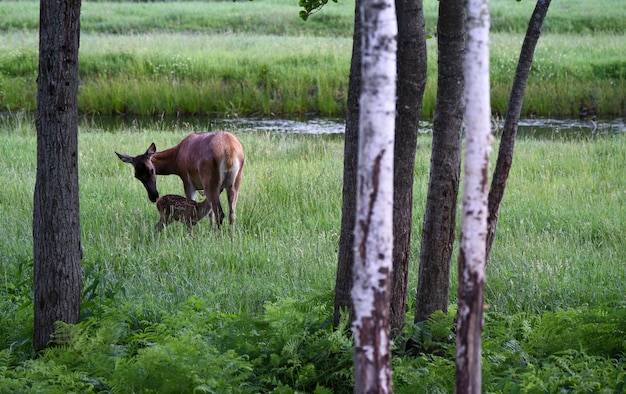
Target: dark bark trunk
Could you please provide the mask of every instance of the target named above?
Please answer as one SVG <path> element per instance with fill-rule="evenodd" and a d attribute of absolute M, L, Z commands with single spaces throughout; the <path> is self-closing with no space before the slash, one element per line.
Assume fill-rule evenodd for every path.
<path fill-rule="evenodd" d="M 425 30 L 422 0 L 396 0 L 398 28 L 397 73 L 397 107 L 394 154 L 394 194 L 393 227 L 394 244 L 393 255 L 393 272 L 390 321 L 392 336 L 397 335 L 403 328 L 406 316 L 406 297 L 410 251 L 412 220 L 414 170 L 418 131 L 427 74 L 427 59 Z"/>
<path fill-rule="evenodd" d="M 488 262 L 491 249 L 495 236 L 500 207 L 504 194 L 509 172 L 512 165 L 514 148 L 527 80 L 532 63 L 535 49 L 541 33 L 542 24 L 548 10 L 551 0 L 538 0 L 536 6 L 530 19 L 518 62 L 505 119 L 496 166 L 492 180 L 488 203 L 488 229 L 486 249 Z"/>
<path fill-rule="evenodd" d="M 436 310 L 447 312 L 450 281 L 450 265 L 454 243 L 457 205 L 460 177 L 461 155 L 461 133 L 464 109 L 463 94 L 464 87 L 463 68 L 463 59 L 465 48 L 465 14 L 463 2 L 448 0 L 439 0 L 438 37 L 438 86 L 436 107 L 434 121 L 430 175 L 422 235 L 418 284 L 416 301 L 415 322 L 425 321 Z"/>
<path fill-rule="evenodd" d="M 72 324 L 78 322 L 80 311 L 81 283 L 81 271 L 80 262 L 82 255 L 79 216 L 77 118 L 78 63 L 80 0 L 52 2 L 42 0 L 40 4 L 40 36 L 38 88 L 36 122 L 37 134 L 37 169 L 34 196 L 33 228 L 34 272 L 34 349 L 37 353 L 49 345 L 55 331 L 55 323 L 60 321 Z"/>
<path fill-rule="evenodd" d="M 335 288 L 334 317 L 334 327 L 339 325 L 342 310 L 352 313 L 352 301 L 350 293 L 353 285 L 352 274 L 352 269 L 354 262 L 354 229 L 356 217 L 356 195 L 359 122 L 359 104 L 361 76 L 361 21 L 360 12 L 361 0 L 355 0 L 355 17 L 352 54 L 348 92 L 346 126 L 344 138 L 343 198 L 342 203 L 342 214 L 340 236 L 338 251 L 338 261 Z"/>

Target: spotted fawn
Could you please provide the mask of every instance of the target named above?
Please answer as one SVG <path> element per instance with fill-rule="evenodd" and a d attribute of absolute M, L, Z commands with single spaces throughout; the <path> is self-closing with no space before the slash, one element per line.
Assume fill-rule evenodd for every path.
<path fill-rule="evenodd" d="M 169 194 L 161 197 L 155 202 L 160 215 L 160 218 L 156 226 L 157 230 L 161 230 L 165 228 L 174 221 L 179 221 L 187 225 L 190 234 L 193 232 L 193 226 L 197 224 L 199 220 L 212 213 L 211 205 L 208 199 L 206 199 L 200 203 L 178 195 Z"/>

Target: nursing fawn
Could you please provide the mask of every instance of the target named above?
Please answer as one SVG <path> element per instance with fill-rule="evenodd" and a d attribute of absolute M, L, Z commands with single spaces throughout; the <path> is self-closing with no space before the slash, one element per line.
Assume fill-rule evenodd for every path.
<path fill-rule="evenodd" d="M 232 234 L 236 218 L 236 207 L 242 176 L 245 158 L 243 148 L 240 142 L 233 134 L 226 132 L 193 133 L 184 138 L 177 146 L 158 152 L 154 143 L 150 145 L 145 153 L 135 156 L 117 153 L 120 160 L 133 166 L 135 177 L 142 182 L 148 194 L 150 201 L 155 202 L 159 196 L 156 184 L 156 175 L 177 175 L 182 179 L 185 194 L 188 199 L 195 200 L 196 190 L 203 190 L 215 216 L 218 228 L 221 228 L 225 215 L 220 202 L 220 193 L 226 189 L 229 211 L 229 220 Z"/>
<path fill-rule="evenodd" d="M 199 220 L 209 215 L 212 225 L 213 219 L 212 207 L 208 198 L 200 203 L 190 199 L 177 195 L 169 194 L 161 197 L 155 202 L 160 215 L 160 218 L 156 226 L 157 231 L 165 228 L 174 221 L 179 221 L 187 225 L 189 233 L 193 234 L 193 226 L 197 224 Z"/>

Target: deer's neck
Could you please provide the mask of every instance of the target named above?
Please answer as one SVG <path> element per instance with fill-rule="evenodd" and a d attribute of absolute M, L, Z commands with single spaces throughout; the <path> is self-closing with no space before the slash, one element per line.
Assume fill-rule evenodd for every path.
<path fill-rule="evenodd" d="M 153 164 L 157 175 L 164 175 L 177 174 L 177 169 L 178 147 L 175 147 L 156 153 L 152 156 L 151 160 Z"/>

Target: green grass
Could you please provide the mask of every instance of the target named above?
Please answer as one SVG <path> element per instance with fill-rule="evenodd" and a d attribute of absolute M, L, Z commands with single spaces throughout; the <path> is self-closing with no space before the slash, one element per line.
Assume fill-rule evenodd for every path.
<path fill-rule="evenodd" d="M 16 116 L 1 125 L 0 166 L 4 175 L 0 180 L 0 288 L 4 296 L 0 306 L 0 386 L 19 392 L 27 387 L 45 392 L 116 390 L 149 392 L 150 387 L 212 387 L 217 391 L 254 392 L 289 387 L 311 393 L 318 385 L 343 393 L 351 387 L 351 338 L 329 330 L 340 219 L 343 138 L 336 136 L 291 135 L 233 130 L 241 137 L 247 156 L 234 239 L 210 229 L 207 222 L 201 221 L 191 237 L 178 222 L 159 234 L 153 230 L 159 215 L 129 166 L 119 161 L 113 152 L 141 153 L 153 140 L 161 149 L 175 144 L 187 133 L 199 130 L 183 124 L 174 130 L 129 126 L 120 132 L 104 132 L 87 123 L 82 126 L 79 141 L 80 197 L 84 279 L 83 320 L 72 332 L 73 343 L 30 362 L 30 338 L 32 334 L 32 199 L 35 171 L 35 133 L 30 118 Z M 619 388 L 625 381 L 622 342 L 609 339 L 626 331 L 624 300 L 626 273 L 622 266 L 626 254 L 623 163 L 626 159 L 626 137 L 619 135 L 594 139 L 519 141 L 487 276 L 485 301 L 488 305 L 485 333 L 485 390 L 507 392 L 513 387 L 556 391 L 564 387 Z M 454 367 L 453 313 L 424 327 L 408 325 L 394 352 L 394 386 L 397 392 L 449 391 Z M 429 163 L 430 137 L 420 137 L 417 155 L 413 238 L 409 279 L 409 322 L 413 311 L 421 226 Z M 179 179 L 173 177 L 159 177 L 160 193 L 183 193 Z M 402 342 L 410 337 L 435 354 L 417 354 L 403 350 Z M 456 269 L 452 268 L 451 311 L 456 299 Z"/>
<path fill-rule="evenodd" d="M 80 57 L 81 83 L 79 97 L 80 112 L 90 114 L 180 115 L 186 114 L 233 115 L 311 114 L 342 115 L 345 111 L 352 35 L 353 5 L 347 2 L 332 3 L 305 23 L 299 19 L 297 3 L 286 0 L 267 0 L 256 2 L 168 2 L 164 3 L 86 2 L 83 6 Z M 546 21 L 545 34 L 540 40 L 524 103 L 523 115 L 558 116 L 577 116 L 581 104 L 594 104 L 599 115 L 606 117 L 625 116 L 626 67 L 622 54 L 626 51 L 626 37 L 620 28 L 626 13 L 616 0 L 602 10 L 584 1 L 553 4 Z M 0 110 L 34 112 L 36 99 L 38 2 L 0 2 L 0 22 L 6 39 L 0 42 Z M 492 2 L 492 104 L 494 112 L 504 113 L 526 25 L 533 6 L 532 2 L 501 1 Z M 436 94 L 436 41 L 429 39 L 429 76 L 423 111 L 424 117 L 432 118 Z M 426 27 L 433 36 L 436 22 L 437 2 L 429 1 L 425 3 Z"/>
<path fill-rule="evenodd" d="M 152 230 L 159 216 L 141 184 L 132 178 L 132 168 L 118 160 L 113 151 L 136 154 L 145 150 L 154 141 L 160 150 L 173 145 L 194 128 L 181 127 L 173 132 L 156 129 L 106 133 L 86 128 L 80 134 L 81 217 L 85 257 L 83 264 L 94 276 L 121 284 L 129 298 L 156 303 L 167 311 L 193 295 L 203 294 L 220 309 L 229 313 L 258 311 L 264 302 L 305 292 L 332 289 L 340 217 L 342 138 L 334 136 L 279 135 L 249 132 L 240 133 L 247 155 L 244 183 L 239 202 L 237 230 L 233 243 L 201 224 L 193 237 L 187 237 L 185 227 L 175 225 L 160 235 Z M 625 255 L 626 213 L 622 205 L 625 183 L 621 169 L 626 159 L 625 138 L 617 137 L 578 141 L 519 141 L 489 268 L 487 299 L 498 311 L 509 313 L 565 308 L 587 303 L 597 305 L 622 297 L 626 275 L 618 260 Z M 5 131 L 0 148 L 2 179 L 2 243 L 7 280 L 14 266 L 31 263 L 31 214 L 35 167 L 35 139 L 31 124 L 24 120 Z M 412 259 L 417 262 L 419 254 L 419 228 L 423 213 L 429 158 L 429 137 L 421 138 L 415 173 L 415 226 Z M 159 177 L 159 192 L 183 194 L 178 177 Z M 222 286 L 231 276 L 239 279 L 227 287 Z"/>
<path fill-rule="evenodd" d="M 127 295 L 157 302 L 167 310 L 198 291 L 210 297 L 220 308 L 232 312 L 256 312 L 265 301 L 311 289 L 330 289 L 334 271 L 340 213 L 341 167 L 342 146 L 340 138 L 332 136 L 293 136 L 246 132 L 241 135 L 247 154 L 244 188 L 240 197 L 236 238 L 233 243 L 203 225 L 199 226 L 194 237 L 187 237 L 184 226 L 174 226 L 161 235 L 152 231 L 158 215 L 140 183 L 132 179 L 132 169 L 114 157 L 114 150 L 135 154 L 144 151 L 153 140 L 161 149 L 173 145 L 191 130 L 181 129 L 174 132 L 150 130 L 109 133 L 83 131 L 80 136 L 81 180 L 81 215 L 85 252 L 84 266 L 111 283 L 123 282 Z M 624 251 L 623 238 L 626 213 L 621 205 L 624 189 L 621 167 L 626 157 L 623 138 L 619 137 L 579 142 L 522 140 L 518 144 L 518 150 L 501 216 L 496 243 L 488 274 L 492 280 L 487 297 L 499 311 L 510 313 L 531 310 L 555 309 L 588 303 L 595 304 L 613 300 L 622 293 L 625 273 L 617 262 Z M 30 130 L 5 134 L 0 153 L 4 170 L 2 208 L 4 257 L 14 262 L 30 262 L 30 220 L 35 169 L 35 140 Z M 422 138 L 416 165 L 416 226 L 421 221 L 423 201 L 425 197 L 429 139 Z M 160 193 L 182 193 L 179 178 L 159 177 Z M 238 284 L 223 289 L 226 277 L 244 275 Z M 413 242 L 413 260 L 417 261 L 418 241 Z M 522 284 L 517 291 L 508 287 L 517 280 Z M 258 296 L 243 297 L 247 288 Z"/>
<path fill-rule="evenodd" d="M 624 182 L 621 168 L 626 158 L 622 137 L 614 140 L 577 142 L 549 141 L 524 141 L 517 152 L 501 214 L 494 252 L 488 270 L 488 293 L 495 309 L 508 304 L 507 311 L 528 310 L 536 312 L 546 309 L 555 310 L 573 305 L 596 304 L 616 298 L 624 289 L 615 279 L 624 280 L 623 254 L 619 250 L 625 240 L 623 222 L 626 210 L 614 203 L 624 198 Z M 511 287 L 527 289 L 520 293 L 510 291 Z M 616 144 L 616 151 L 609 147 Z M 528 243 L 529 237 L 536 239 Z"/>

